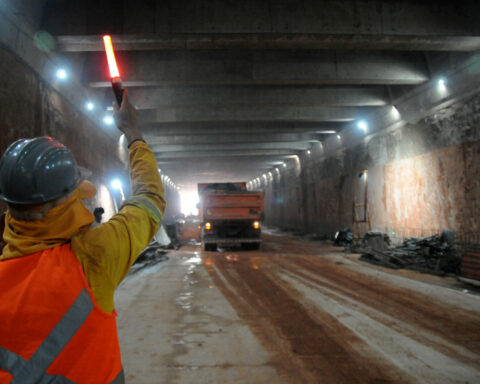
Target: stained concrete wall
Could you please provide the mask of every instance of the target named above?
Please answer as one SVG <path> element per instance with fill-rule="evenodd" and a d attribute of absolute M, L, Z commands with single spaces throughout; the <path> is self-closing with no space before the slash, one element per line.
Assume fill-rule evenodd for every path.
<path fill-rule="evenodd" d="M 91 211 L 98 206 L 104 207 L 105 211 L 104 219 L 111 217 L 114 212 L 114 203 L 112 199 L 116 199 L 118 207 L 122 203 L 119 195 L 110 189 L 110 183 L 113 177 L 123 178 L 127 184 L 128 172 L 125 162 L 121 161 L 118 154 L 121 147 L 118 140 L 118 136 L 104 130 L 106 129 L 115 130 L 115 128 L 100 127 L 47 82 L 33 69 L 13 52 L 5 47 L 0 46 L 0 125 L 2 134 L 0 138 L 0 153 L 3 153 L 10 143 L 20 138 L 27 138 L 39 136 L 50 136 L 54 137 L 71 149 L 79 165 L 86 167 L 93 172 L 91 179 L 97 187 L 97 197 L 85 202 Z M 179 195 L 177 191 L 166 186 L 166 198 L 168 203 L 165 215 L 166 219 L 172 218 L 180 212 Z M 5 205 L 1 205 L 0 210 L 5 209 Z M 125 193 L 129 194 L 127 186 Z"/>
<path fill-rule="evenodd" d="M 467 237 L 480 233 L 480 179 L 480 99 L 478 95 L 442 110 L 415 125 L 407 125 L 391 131 L 378 133 L 353 148 L 343 150 L 325 159 L 320 146 L 310 154 L 287 162 L 288 166 L 273 174 L 263 185 L 266 190 L 266 224 L 291 230 L 331 235 L 342 226 L 352 226 L 354 194 L 358 203 L 364 202 L 365 175 L 359 176 L 364 170 L 368 170 L 368 199 L 371 223 L 374 229 L 386 230 L 395 237 L 401 238 L 411 235 L 427 235 L 445 228 L 450 228 Z"/>
<path fill-rule="evenodd" d="M 38 74 L 12 52 L 7 49 L 0 47 L 0 112 L 0 125 L 2 133 L 0 137 L 0 152 L 3 153 L 10 143 L 19 138 L 28 138 L 38 136 L 53 136 L 72 150 L 78 163 L 94 172 L 92 180 L 96 184 L 98 191 L 96 198 L 89 202 L 90 209 L 100 205 L 106 209 L 106 218 L 113 213 L 113 204 L 107 187 L 110 175 L 125 173 L 124 167 L 117 155 L 115 141 L 104 133 L 63 97 L 38 76 Z"/>

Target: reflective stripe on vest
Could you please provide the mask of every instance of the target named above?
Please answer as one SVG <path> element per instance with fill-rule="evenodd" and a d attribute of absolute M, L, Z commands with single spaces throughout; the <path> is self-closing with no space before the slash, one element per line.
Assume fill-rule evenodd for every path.
<path fill-rule="evenodd" d="M 140 196 L 135 196 L 125 201 L 122 207 L 126 205 L 133 205 L 138 207 L 142 209 L 157 223 L 161 223 L 163 219 L 162 215 L 160 211 L 148 198 Z"/>
<path fill-rule="evenodd" d="M 60 375 L 50 375 L 45 372 L 48 368 L 80 328 L 87 318 L 95 306 L 85 288 L 80 293 L 75 301 L 58 323 L 28 361 L 22 357 L 4 348 L 0 347 L 0 368 L 10 373 L 13 377 L 11 384 L 75 384 L 74 382 Z M 111 384 L 124 384 L 123 369 Z"/>

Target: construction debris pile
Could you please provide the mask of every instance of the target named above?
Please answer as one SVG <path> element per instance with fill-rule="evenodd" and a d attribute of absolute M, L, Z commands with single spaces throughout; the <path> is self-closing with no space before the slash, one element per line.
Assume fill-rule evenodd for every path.
<path fill-rule="evenodd" d="M 160 245 L 158 242 L 153 241 L 146 249 L 142 251 L 132 267 L 131 266 L 130 274 L 133 274 L 144 268 L 152 266 L 160 262 L 168 260 L 167 251 L 165 250 L 165 246 Z"/>
<path fill-rule="evenodd" d="M 431 273 L 440 275 L 451 274 L 457 274 L 461 260 L 461 254 L 456 250 L 454 233 L 449 230 L 444 230 L 441 235 L 435 235 L 424 238 L 409 237 L 401 245 L 390 249 L 390 240 L 387 235 L 379 232 L 369 232 L 365 236 L 354 248 L 352 246 L 352 251 L 362 253 L 360 260 L 387 267 L 396 269 L 405 268 L 427 273 Z"/>
<path fill-rule="evenodd" d="M 351 244 L 353 240 L 353 235 L 350 229 L 351 228 L 346 227 L 336 232 L 334 240 L 334 244 L 338 246 L 347 246 Z"/>

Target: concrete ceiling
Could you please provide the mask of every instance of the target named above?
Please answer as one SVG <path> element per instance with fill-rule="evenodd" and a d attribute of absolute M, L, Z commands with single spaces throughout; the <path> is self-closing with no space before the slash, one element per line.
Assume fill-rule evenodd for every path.
<path fill-rule="evenodd" d="M 444 2 L 339 0 L 335 1 L 300 0 L 258 0 L 224 1 L 176 0 L 127 2 L 47 0 L 39 27 L 55 35 L 58 53 L 76 70 L 93 97 L 105 108 L 113 101 L 101 39 L 103 33 L 112 34 L 124 83 L 141 114 L 145 135 L 157 157 L 160 168 L 178 184 L 187 189 L 202 181 L 249 180 L 282 163 L 290 155 L 300 155 L 316 143 L 380 108 L 394 103 L 395 99 L 431 79 L 456 62 L 461 56 L 480 49 L 479 1 Z"/>

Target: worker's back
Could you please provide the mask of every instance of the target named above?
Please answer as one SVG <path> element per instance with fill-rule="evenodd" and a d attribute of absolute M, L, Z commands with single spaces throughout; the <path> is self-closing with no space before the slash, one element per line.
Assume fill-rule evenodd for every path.
<path fill-rule="evenodd" d="M 0 290 L 2 297 L 0 304 L 0 316 L 2 323 L 0 330 L 0 353 L 8 356 L 6 370 L 0 369 L 0 383 L 10 383 L 14 378 L 17 383 L 49 382 L 58 375 L 76 383 L 110 383 L 123 375 L 118 340 L 115 323 L 115 313 L 107 314 L 99 308 L 86 281 L 82 268 L 72 250 L 71 245 L 67 244 L 42 251 L 28 256 L 0 261 Z"/>

